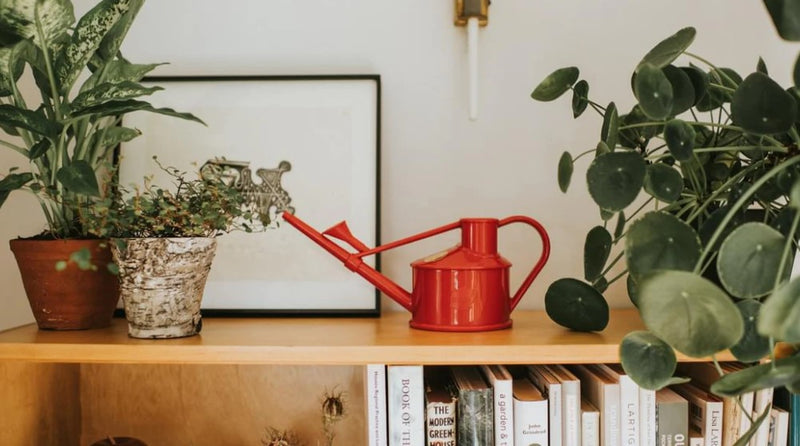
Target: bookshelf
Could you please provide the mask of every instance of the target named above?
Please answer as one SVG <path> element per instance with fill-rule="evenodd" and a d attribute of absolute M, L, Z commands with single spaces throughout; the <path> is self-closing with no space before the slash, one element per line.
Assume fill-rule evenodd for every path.
<path fill-rule="evenodd" d="M 6 444 L 88 444 L 110 433 L 160 439 L 152 444 L 259 444 L 260 435 L 268 424 L 313 432 L 316 427 L 316 410 L 322 390 L 337 387 L 347 393 L 351 415 L 336 444 L 365 444 L 364 365 L 374 363 L 409 364 L 505 364 L 618 362 L 618 345 L 624 334 L 643 327 L 635 309 L 612 310 L 609 327 L 601 333 L 577 333 L 558 327 L 541 311 L 518 311 L 513 314 L 514 329 L 474 333 L 449 333 L 409 329 L 407 312 L 388 313 L 379 318 L 206 318 L 200 336 L 170 340 L 143 340 L 127 338 L 126 321 L 118 318 L 106 329 L 67 332 L 39 331 L 34 324 L 0 332 L 0 413 L 13 415 L 0 418 L 0 436 Z M 290 424 L 302 413 L 308 427 Z M 697 360 L 679 355 L 681 361 Z M 297 392 L 308 394 L 301 400 Z"/>

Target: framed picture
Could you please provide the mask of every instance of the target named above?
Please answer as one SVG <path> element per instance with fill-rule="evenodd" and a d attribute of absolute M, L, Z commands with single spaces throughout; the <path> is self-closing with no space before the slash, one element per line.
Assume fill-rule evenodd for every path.
<path fill-rule="evenodd" d="M 124 117 L 123 126 L 141 130 L 142 135 L 120 146 L 120 183 L 126 186 L 142 184 L 144 176 L 152 175 L 154 184 L 165 186 L 170 180 L 152 159 L 156 155 L 160 164 L 189 172 L 198 171 L 206 162 L 232 170 L 256 190 L 285 191 L 280 204 L 293 208 L 296 215 L 320 231 L 345 219 L 353 234 L 369 247 L 379 245 L 380 79 L 379 75 L 339 75 L 335 76 L 272 76 L 152 77 L 142 80 L 146 86 L 158 85 L 165 88 L 148 98 L 155 108 L 167 107 L 199 116 L 208 126 L 151 113 L 133 113 Z M 255 233 L 233 232 L 219 237 L 217 251 L 203 297 L 204 315 L 379 315 L 379 294 L 376 289 L 275 214 L 268 230 Z M 364 259 L 378 269 L 379 257 Z"/>

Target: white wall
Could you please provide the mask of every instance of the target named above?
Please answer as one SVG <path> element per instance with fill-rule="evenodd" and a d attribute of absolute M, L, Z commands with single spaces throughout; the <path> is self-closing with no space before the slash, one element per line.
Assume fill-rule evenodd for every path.
<path fill-rule="evenodd" d="M 614 99 L 623 111 L 633 104 L 628 82 L 633 67 L 656 42 L 685 26 L 695 26 L 699 31 L 692 51 L 746 74 L 754 69 L 758 56 L 762 56 L 776 79 L 787 86 L 799 47 L 779 40 L 760 0 L 659 0 L 495 0 L 490 8 L 490 24 L 480 35 L 480 119 L 474 123 L 467 119 L 466 29 L 453 26 L 452 0 L 230 0 L 160 0 L 146 3 L 123 48 L 127 58 L 139 63 L 170 61 L 157 74 L 313 74 L 380 73 L 383 85 L 381 231 L 385 242 L 467 216 L 530 215 L 540 220 L 549 230 L 554 247 L 550 262 L 522 302 L 522 307 L 541 308 L 548 283 L 562 276 L 582 277 L 582 248 L 585 232 L 599 221 L 582 179 L 586 164 L 580 162 L 572 189 L 564 196 L 556 186 L 555 166 L 563 149 L 575 153 L 594 147 L 599 137 L 600 117 L 589 112 L 577 121 L 572 120 L 568 96 L 551 105 L 534 102 L 528 97 L 533 87 L 554 68 L 576 64 L 591 86 L 590 96 L 602 104 Z M 10 253 L 4 243 L 0 248 L 3 293 L 0 328 L 32 321 Z M 538 253 L 535 237 L 522 230 L 509 229 L 502 234 L 503 254 L 514 263 L 511 287 L 516 287 Z M 438 239 L 385 254 L 384 271 L 401 283 L 410 283 L 409 262 L 446 246 L 454 239 Z M 29 224 L 17 223 L 17 214 L 36 210 L 19 197 L 0 210 L 0 240 L 34 233 Z M 620 288 L 609 301 L 613 307 L 630 305 Z M 78 13 L 87 10 L 94 1 L 78 0 Z M 9 158 L 0 158 L 4 172 Z"/>

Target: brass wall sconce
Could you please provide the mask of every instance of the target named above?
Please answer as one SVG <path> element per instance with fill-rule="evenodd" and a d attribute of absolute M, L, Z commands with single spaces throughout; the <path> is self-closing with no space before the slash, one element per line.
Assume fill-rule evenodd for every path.
<path fill-rule="evenodd" d="M 455 0 L 455 18 L 454 22 L 456 26 L 466 26 L 468 43 L 469 93 L 469 114 L 470 120 L 477 120 L 478 114 L 478 38 L 479 26 L 486 26 L 488 23 L 488 12 L 489 0 Z"/>

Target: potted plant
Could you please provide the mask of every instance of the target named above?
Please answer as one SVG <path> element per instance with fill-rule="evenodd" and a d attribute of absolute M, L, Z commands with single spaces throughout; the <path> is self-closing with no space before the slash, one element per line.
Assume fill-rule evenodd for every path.
<path fill-rule="evenodd" d="M 146 177 L 143 188 L 132 191 L 119 187 L 79 210 L 82 225 L 88 233 L 100 238 L 109 238 L 114 265 L 120 279 L 120 294 L 124 305 L 130 336 L 138 338 L 169 338 L 190 336 L 199 333 L 202 327 L 200 309 L 205 284 L 216 249 L 216 236 L 235 230 L 250 232 L 265 227 L 258 211 L 242 191 L 209 170 L 193 179 L 186 179 L 186 172 L 159 165 L 173 180 L 174 190 L 154 185 L 150 177 Z"/>
<path fill-rule="evenodd" d="M 634 69 L 631 84 L 636 103 L 629 111 L 619 111 L 613 101 L 604 106 L 588 98 L 589 86 L 574 66 L 556 70 L 540 83 L 531 94 L 536 101 L 552 101 L 571 90 L 574 118 L 591 108 L 604 118 L 597 146 L 574 157 L 566 151 L 558 162 L 558 185 L 566 193 L 576 161 L 584 157 L 592 158 L 585 175 L 589 191 L 603 222 L 589 231 L 584 242 L 584 279 L 564 278 L 552 283 L 545 296 L 546 311 L 555 322 L 572 329 L 584 331 L 603 330 L 609 319 L 608 305 L 602 295 L 610 283 L 626 278 L 630 297 L 640 314 L 648 331 L 630 333 L 621 343 L 620 354 L 625 371 L 640 385 L 653 390 L 681 380 L 673 376 L 677 364 L 674 349 L 692 357 L 712 357 L 728 348 L 741 362 L 754 363 L 769 356 L 772 362 L 723 376 L 711 389 L 721 396 L 734 396 L 761 388 L 784 386 L 800 392 L 800 357 L 796 354 L 800 333 L 800 279 L 788 280 L 800 223 L 800 115 L 800 94 L 795 86 L 785 89 L 770 78 L 763 60 L 759 60 L 754 72 L 743 77 L 730 68 L 720 67 L 688 50 L 695 36 L 694 28 L 685 28 L 654 46 Z M 766 1 L 769 11 L 784 37 L 800 38 L 800 13 L 778 1 Z M 771 346 L 780 341 L 786 342 L 782 359 Z M 795 84 L 800 86 L 800 65 L 795 70 Z"/>
<path fill-rule="evenodd" d="M 12 168 L 6 173 L 0 173 L 0 207 L 12 191 L 23 190 L 32 193 L 40 203 L 48 228 L 34 238 L 13 240 L 10 244 L 21 270 L 24 286 L 39 327 L 51 329 L 80 329 L 108 325 L 117 300 L 116 277 L 102 268 L 111 257 L 102 240 L 93 240 L 77 217 L 76 209 L 101 194 L 103 183 L 110 181 L 109 167 L 114 147 L 141 134 L 138 130 L 121 126 L 122 114 L 135 111 L 145 111 L 202 122 L 194 116 L 165 108 L 158 109 L 136 98 L 151 94 L 161 88 L 142 86 L 138 81 L 159 64 L 135 65 L 121 55 L 120 46 L 144 0 L 101 0 L 76 23 L 71 0 L 21 0 L 0 4 L 0 127 L 8 136 L 0 145 L 20 155 L 29 169 Z M 22 94 L 20 86 L 26 68 L 31 73 L 40 97 L 35 100 Z"/>

